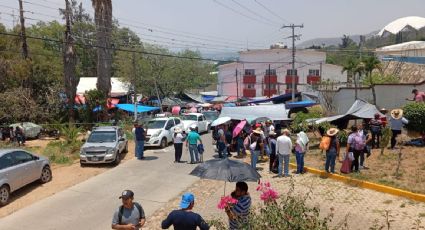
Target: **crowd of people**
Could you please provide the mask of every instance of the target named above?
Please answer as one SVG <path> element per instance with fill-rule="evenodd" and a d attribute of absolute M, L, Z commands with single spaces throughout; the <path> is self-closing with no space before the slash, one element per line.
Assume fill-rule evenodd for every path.
<path fill-rule="evenodd" d="M 15 143 L 19 146 L 21 146 L 25 145 L 26 138 L 25 133 L 23 126 L 24 125 L 19 125 L 15 127 L 0 127 L 0 138 L 2 141 L 6 141 L 8 138 L 10 143 Z"/>

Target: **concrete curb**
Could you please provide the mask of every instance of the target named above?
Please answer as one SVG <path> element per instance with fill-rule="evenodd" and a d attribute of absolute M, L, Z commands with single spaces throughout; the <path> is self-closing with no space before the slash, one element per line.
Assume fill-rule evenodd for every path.
<path fill-rule="evenodd" d="M 377 191 L 393 195 L 403 197 L 417 201 L 425 202 L 425 195 L 411 192 L 395 188 L 374 183 L 366 181 L 356 179 L 348 177 L 338 174 L 329 174 L 323 171 L 313 168 L 308 167 L 304 167 L 304 171 L 318 175 L 322 177 L 334 179 L 350 185 Z M 290 168 L 296 168 L 296 164 L 290 163 Z"/>

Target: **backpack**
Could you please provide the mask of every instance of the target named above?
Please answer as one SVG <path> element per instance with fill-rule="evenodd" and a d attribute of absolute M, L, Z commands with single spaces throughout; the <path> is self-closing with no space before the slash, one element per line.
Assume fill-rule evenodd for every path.
<path fill-rule="evenodd" d="M 331 142 L 331 137 L 327 136 L 323 136 L 320 142 L 319 148 L 322 150 L 329 150 Z"/>
<path fill-rule="evenodd" d="M 122 204 L 119 209 L 118 218 L 118 224 L 120 224 L 121 226 L 122 222 L 123 210 L 124 208 Z M 139 220 L 143 218 L 142 215 L 142 208 L 140 204 L 136 202 L 133 202 L 134 206 L 138 209 L 139 213 L 140 217 L 139 215 Z"/>
<path fill-rule="evenodd" d="M 364 150 L 365 146 L 365 142 L 362 137 L 363 136 L 358 135 L 360 134 L 355 134 L 354 139 L 354 149 L 357 150 Z"/>
<path fill-rule="evenodd" d="M 218 141 L 220 137 L 219 133 L 218 132 L 219 130 L 218 129 L 214 129 L 213 134 L 213 139 L 216 141 Z"/>

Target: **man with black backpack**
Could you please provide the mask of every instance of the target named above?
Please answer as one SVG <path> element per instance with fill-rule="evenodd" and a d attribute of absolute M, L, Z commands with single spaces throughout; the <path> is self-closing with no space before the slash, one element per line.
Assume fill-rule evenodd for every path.
<path fill-rule="evenodd" d="M 123 205 L 120 206 L 113 216 L 112 225 L 112 229 L 122 229 L 139 230 L 144 225 L 146 220 L 144 211 L 141 205 L 137 202 L 133 202 L 134 198 L 134 193 L 130 190 L 124 190 L 122 194 L 118 199 L 122 199 Z"/>

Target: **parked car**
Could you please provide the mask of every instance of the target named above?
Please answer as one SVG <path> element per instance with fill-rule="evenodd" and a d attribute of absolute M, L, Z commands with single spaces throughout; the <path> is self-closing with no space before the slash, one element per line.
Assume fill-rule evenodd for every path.
<path fill-rule="evenodd" d="M 121 158 L 121 153 L 128 153 L 128 141 L 126 135 L 122 129 L 122 128 L 114 126 L 103 126 L 99 127 L 95 127 L 92 131 L 85 143 L 80 150 L 80 162 L 81 166 L 88 164 L 97 164 L 112 163 L 116 165 L 120 164 Z"/>
<path fill-rule="evenodd" d="M 147 129 L 147 133 L 145 141 L 145 146 L 158 146 L 164 149 L 172 140 L 172 136 L 174 133 L 174 129 L 177 127 L 183 128 L 182 122 L 179 118 L 175 117 L 157 117 L 146 122 L 144 128 Z"/>
<path fill-rule="evenodd" d="M 42 156 L 38 156 L 34 154 L 21 149 L 0 149 L 0 206 L 6 205 L 9 201 L 11 193 L 37 180 L 43 183 L 49 182 L 52 178 L 52 174 L 48 158 Z"/>
<path fill-rule="evenodd" d="M 195 126 L 198 133 L 199 133 L 209 132 L 211 126 L 211 122 L 207 121 L 205 117 L 202 113 L 188 113 L 181 116 L 181 117 L 184 127 L 182 128 L 188 132 L 189 130 L 190 132 L 190 127 L 193 126 Z"/>
<path fill-rule="evenodd" d="M 204 116 L 207 122 L 209 122 L 209 124 L 213 124 L 211 123 L 218 118 L 220 114 L 219 113 L 218 111 L 205 111 L 201 113 L 204 115 Z M 210 125 L 210 130 L 213 129 Z"/>

